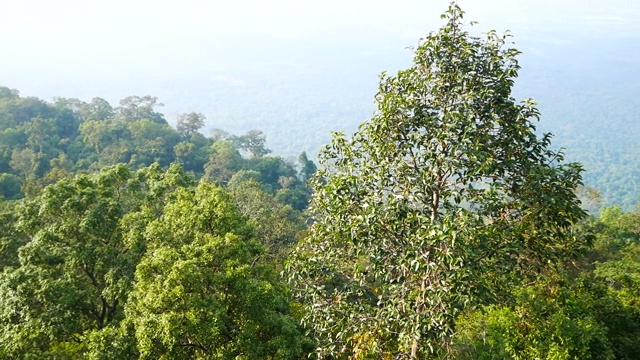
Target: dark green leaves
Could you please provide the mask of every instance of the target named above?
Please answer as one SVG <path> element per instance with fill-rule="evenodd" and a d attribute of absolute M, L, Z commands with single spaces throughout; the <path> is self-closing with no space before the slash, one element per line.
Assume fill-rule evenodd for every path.
<path fill-rule="evenodd" d="M 321 168 L 312 183 L 316 191 L 312 204 L 315 221 L 309 237 L 299 246 L 290 263 L 290 275 L 301 301 L 307 304 L 306 322 L 319 341 L 319 357 L 383 358 L 387 357 L 427 358 L 435 354 L 447 356 L 456 317 L 468 305 L 493 299 L 508 285 L 545 267 L 548 261 L 557 261 L 571 254 L 580 243 L 566 230 L 584 215 L 573 192 L 580 181 L 580 166 L 561 164 L 561 155 L 549 150 L 548 136 L 538 139 L 533 122 L 540 116 L 532 101 L 516 102 L 510 94 L 518 70 L 517 51 L 507 47 L 506 37 L 490 32 L 483 38 L 470 35 L 464 28 L 461 9 L 454 3 L 445 15 L 447 22 L 439 31 L 430 33 L 415 50 L 413 66 L 392 76 L 382 75 L 377 98 L 378 112 L 349 139 L 335 133 L 333 142 L 320 155 Z"/>

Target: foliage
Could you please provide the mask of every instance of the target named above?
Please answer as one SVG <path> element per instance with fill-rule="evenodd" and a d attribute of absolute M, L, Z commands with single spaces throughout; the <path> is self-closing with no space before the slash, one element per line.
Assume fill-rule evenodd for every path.
<path fill-rule="evenodd" d="M 257 237 L 264 247 L 268 255 L 280 260 L 284 259 L 293 245 L 299 240 L 299 234 L 307 228 L 304 218 L 296 211 L 289 206 L 281 203 L 275 198 L 262 190 L 259 182 L 252 178 L 229 185 L 229 190 L 241 213 L 249 218 L 249 222 L 255 228 Z"/>
<path fill-rule="evenodd" d="M 11 268 L 19 265 L 18 250 L 26 241 L 25 237 L 14 227 L 15 217 L 15 203 L 11 202 L 7 202 L 0 200 L 0 273 L 6 268 Z"/>
<path fill-rule="evenodd" d="M 205 116 L 200 113 L 190 112 L 192 113 L 182 114 L 178 115 L 176 130 L 184 137 L 189 137 L 194 134 L 204 126 Z"/>
<path fill-rule="evenodd" d="M 548 279 L 543 279 L 533 285 L 517 289 L 515 306 L 494 305 L 470 312 L 457 320 L 457 335 L 454 346 L 456 359 L 558 359 L 615 359 L 608 337 L 608 329 L 598 318 L 597 310 L 607 299 L 599 298 L 604 294 L 588 282 L 580 281 L 572 283 L 565 279 L 559 282 Z"/>
<path fill-rule="evenodd" d="M 568 272 L 561 276 L 539 278 L 535 283 L 515 289 L 515 303 L 501 303 L 470 310 L 456 320 L 455 357 L 462 359 L 527 359 L 531 358 L 570 359 L 634 359 L 640 357 L 640 345 L 637 340 L 640 335 L 640 297 L 638 279 L 640 259 L 638 255 L 637 237 L 630 236 L 639 224 L 638 213 L 622 213 L 618 207 L 604 209 L 600 218 L 590 220 L 591 226 L 581 230 L 595 233 L 596 242 L 589 252 L 574 262 L 567 263 Z"/>
<path fill-rule="evenodd" d="M 306 152 L 303 151 L 298 157 L 298 161 L 300 168 L 299 172 L 301 180 L 306 183 L 310 180 L 317 170 L 317 168 L 314 162 L 308 159 Z"/>
<path fill-rule="evenodd" d="M 306 207 L 310 191 L 303 183 L 316 166 L 305 157 L 300 170 L 300 179 L 295 166 L 276 156 L 267 156 L 266 139 L 261 131 L 253 130 L 239 136 L 220 131 L 208 138 L 197 131 L 204 125 L 204 115 L 194 112 L 178 115 L 176 130 L 170 127 L 160 112 L 156 112 L 157 98 L 150 96 L 131 96 L 122 100 L 119 107 L 114 108 L 104 99 L 94 98 L 88 103 L 72 98 L 55 98 L 51 103 L 35 98 L 22 98 L 17 91 L 5 88 L 4 95 L 0 100 L 0 193 L 7 199 L 34 196 L 46 186 L 80 171 L 95 171 L 118 164 L 126 164 L 136 170 L 156 162 L 165 167 L 175 162 L 199 177 L 203 176 L 225 186 L 238 171 L 257 171 L 259 179 L 270 194 L 278 194 L 278 200 L 302 211 Z M 241 152 L 251 157 L 244 159 Z"/>
<path fill-rule="evenodd" d="M 469 35 L 463 28 L 461 9 L 453 3 L 445 16 L 447 23 L 437 32 L 429 34 L 416 49 L 413 66 L 393 76 L 382 76 L 377 98 L 378 111 L 371 121 L 364 123 L 350 140 L 338 134 L 320 156 L 321 169 L 313 182 L 315 194 L 311 203 L 315 221 L 308 237 L 297 248 L 289 265 L 289 275 L 301 302 L 306 306 L 305 322 L 319 342 L 317 355 L 322 358 L 424 358 L 449 352 L 455 319 L 469 304 L 494 301 L 523 276 L 532 276 L 582 249 L 585 239 L 568 231 L 584 214 L 574 193 L 581 180 L 579 164 L 562 164 L 562 154 L 549 150 L 550 134 L 538 139 L 532 122 L 540 115 L 530 99 L 517 104 L 510 94 L 518 69 L 516 49 L 505 48 L 507 37 L 491 32 L 483 39 Z"/>
<path fill-rule="evenodd" d="M 588 258 L 596 260 L 594 267 L 590 267 L 596 280 L 606 285 L 608 289 L 607 296 L 620 305 L 613 310 L 606 308 L 602 312 L 601 319 L 609 329 L 611 341 L 617 358 L 622 359 L 632 359 L 640 356 L 640 346 L 637 340 L 640 336 L 640 216 L 640 212 L 628 213 L 622 213 L 618 207 L 612 207 L 603 209 L 600 221 L 602 226 L 597 230 L 598 242 L 593 254 Z"/>
<path fill-rule="evenodd" d="M 604 208 L 599 219 L 588 219 L 576 231 L 590 234 L 595 237 L 595 242 L 584 255 L 565 264 L 565 271 L 544 274 L 534 281 L 516 287 L 508 300 L 469 308 L 456 318 L 452 355 L 455 359 L 636 359 L 640 354 L 640 347 L 637 340 L 640 335 L 640 301 L 637 282 L 640 259 L 638 255 L 638 213 L 623 213 L 619 207 Z"/>
<path fill-rule="evenodd" d="M 11 200 L 23 197 L 22 196 L 21 189 L 21 179 L 16 175 L 8 173 L 0 173 L 0 198 L 5 199 Z"/>
<path fill-rule="evenodd" d="M 168 204 L 161 218 L 149 224 L 144 236 L 151 247 L 136 270 L 136 284 L 127 311 L 127 316 L 135 327 L 135 335 L 141 358 L 287 359 L 295 359 L 301 356 L 301 338 L 296 322 L 289 315 L 287 298 L 271 267 L 259 260 L 263 248 L 252 237 L 252 232 L 223 190 L 202 182 L 195 191 L 179 190 L 176 199 Z"/>
<path fill-rule="evenodd" d="M 258 130 L 249 130 L 245 135 L 237 136 L 232 136 L 228 139 L 237 146 L 237 148 L 247 152 L 253 157 L 261 157 L 271 152 L 271 150 L 266 147 L 266 138 L 262 131 Z"/>
<path fill-rule="evenodd" d="M 159 106 L 163 106 L 163 104 L 157 102 L 157 97 L 147 95 L 142 97 L 138 96 L 130 96 L 125 98 L 120 101 L 120 106 L 115 109 L 115 115 L 117 119 L 127 121 L 132 121 L 147 120 L 162 125 L 166 125 L 167 123 L 163 115 L 155 110 L 155 107 Z"/>
<path fill-rule="evenodd" d="M 211 147 L 208 161 L 204 167 L 205 178 L 224 186 L 232 177 L 234 173 L 242 169 L 243 164 L 242 157 L 236 147 L 231 142 L 223 140 L 217 140 Z"/>
<path fill-rule="evenodd" d="M 151 204 L 162 199 L 165 192 L 175 186 L 183 186 L 190 181 L 176 167 L 164 173 L 157 166 L 134 173 L 122 164 L 91 176 L 87 175 L 62 180 L 46 188 L 41 194 L 30 199 L 17 208 L 15 221 L 6 225 L 10 230 L 2 238 L 18 241 L 17 259 L 7 264 L 0 276 L 0 300 L 2 311 L 0 315 L 0 358 L 17 358 L 25 356 L 52 356 L 74 344 L 74 351 L 83 351 L 87 335 L 117 327 L 124 316 L 123 309 L 133 285 L 133 274 L 147 245 L 139 237 L 126 235 L 136 232 L 154 216 Z"/>
<path fill-rule="evenodd" d="M 18 91 L 0 86 L 0 359 L 31 358 L 71 359 L 156 358 L 285 359 L 314 358 L 348 359 L 432 358 L 481 359 L 640 359 L 640 213 L 624 213 L 635 200 L 633 166 L 615 167 L 620 163 L 634 164 L 636 159 L 596 142 L 586 142 L 601 155 L 572 155 L 591 164 L 589 179 L 603 191 L 581 186 L 581 166 L 563 163 L 563 154 L 550 150 L 550 135 L 537 136 L 534 121 L 540 116 L 532 100 L 517 103 L 510 93 L 518 73 L 517 50 L 509 48 L 509 36 L 490 32 L 481 38 L 470 35 L 463 26 L 461 10 L 453 3 L 446 15 L 447 25 L 426 37 L 414 51 L 414 66 L 393 76 L 382 75 L 377 98 L 378 112 L 349 139 L 339 133 L 321 155 L 320 171 L 303 151 L 295 162 L 269 155 L 264 132 L 255 129 L 238 136 L 215 128 L 209 137 L 200 133 L 205 116 L 195 112 L 177 115 L 175 129 L 169 126 L 153 96 L 130 96 L 115 107 L 99 97 L 87 102 L 70 98 L 41 99 L 21 96 Z M 599 217 L 582 221 L 576 191 L 592 212 L 623 192 L 625 207 L 604 207 Z M 312 117 L 295 136 L 311 144 L 319 136 Z M 292 303 L 288 288 L 277 275 L 288 255 L 286 270 L 297 297 Z M 303 214 L 313 189 L 315 193 L 309 220 Z M 295 126 L 266 133 L 291 134 Z M 301 335 L 301 324 L 313 338 L 313 342 Z M 614 145 L 633 147 L 627 139 Z M 296 143 L 285 136 L 279 142 Z M 598 117 L 584 118 L 593 125 Z M 339 118 L 335 111 L 326 118 Z"/>

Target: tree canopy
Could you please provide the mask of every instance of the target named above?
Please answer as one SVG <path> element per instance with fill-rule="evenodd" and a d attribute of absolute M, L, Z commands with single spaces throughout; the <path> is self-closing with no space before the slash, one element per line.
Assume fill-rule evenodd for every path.
<path fill-rule="evenodd" d="M 549 262 L 561 261 L 583 247 L 584 238 L 573 236 L 570 227 L 586 215 L 574 193 L 581 180 L 581 165 L 562 163 L 563 155 L 550 149 L 550 135 L 536 136 L 534 121 L 540 116 L 533 100 L 516 101 L 510 94 L 518 72 L 517 51 L 508 45 L 509 36 L 490 32 L 483 37 L 472 36 L 464 27 L 462 10 L 454 2 L 444 16 L 445 26 L 425 37 L 414 51 L 413 66 L 392 76 L 382 74 L 376 101 L 379 111 L 349 139 L 338 133 L 320 155 L 321 168 L 313 181 L 315 193 L 311 205 L 315 222 L 308 237 L 299 246 L 290 265 L 291 277 L 301 301 L 307 305 L 305 324 L 311 328 L 319 344 L 317 355 L 321 358 L 381 358 L 386 357 L 420 359 L 449 353 L 456 315 L 469 306 L 493 300 L 502 295 L 515 276 L 532 276 L 544 270 Z"/>
<path fill-rule="evenodd" d="M 217 129 L 209 136 L 199 132 L 205 117 L 197 112 L 178 115 L 175 130 L 156 109 L 158 98 L 131 96 L 114 108 L 104 99 L 54 98 L 51 102 L 20 96 L 18 91 L 0 87 L 0 359 L 489 359 L 639 359 L 640 351 L 640 207 L 631 213 L 618 206 L 603 208 L 598 217 L 585 215 L 579 197 L 598 203 L 599 191 L 581 185 L 582 165 L 563 161 L 563 152 L 552 150 L 551 135 L 538 133 L 535 125 L 540 115 L 533 100 L 516 101 L 511 92 L 520 68 L 508 34 L 473 35 L 464 21 L 462 10 L 454 2 L 443 16 L 444 26 L 422 39 L 413 52 L 413 66 L 391 75 L 383 73 L 376 97 L 378 111 L 350 137 L 335 133 L 333 142 L 321 151 L 319 167 L 303 151 L 296 160 L 269 155 L 264 134 L 256 129 L 239 136 Z"/>

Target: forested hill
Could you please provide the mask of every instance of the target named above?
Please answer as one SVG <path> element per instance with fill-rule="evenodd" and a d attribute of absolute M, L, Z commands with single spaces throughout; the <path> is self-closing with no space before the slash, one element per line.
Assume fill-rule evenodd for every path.
<path fill-rule="evenodd" d="M 35 95 L 50 99 L 54 96 L 73 96 L 88 101 L 97 95 L 114 103 L 128 94 L 150 94 L 166 105 L 159 109 L 173 125 L 178 114 L 196 110 L 206 116 L 203 134 L 217 127 L 237 134 L 260 128 L 268 139 L 270 148 L 284 157 L 294 156 L 304 150 L 313 158 L 319 147 L 330 142 L 330 131 L 354 132 L 358 124 L 371 117 L 375 110 L 374 101 L 379 74 L 384 71 L 391 73 L 406 66 L 412 54 L 406 47 L 418 44 L 414 37 L 403 37 L 371 27 L 362 27 L 347 34 L 312 34 L 303 38 L 276 38 L 265 35 L 238 36 L 216 43 L 204 41 L 199 46 L 203 58 L 195 58 L 196 65 L 169 71 L 152 71 L 135 74 L 109 74 L 128 91 L 124 94 L 119 87 L 107 86 L 107 78 L 89 84 L 69 74 L 55 80 L 38 78 L 19 88 L 26 96 Z M 628 209 L 635 207 L 640 191 L 640 146 L 636 139 L 640 136 L 639 101 L 634 95 L 640 91 L 640 48 L 629 45 L 640 42 L 640 33 L 609 26 L 564 29 L 561 33 L 549 32 L 530 23 L 530 27 L 515 33 L 515 47 L 524 52 L 519 57 L 522 67 L 513 93 L 517 99 L 532 98 L 538 102 L 542 115 L 538 130 L 553 132 L 555 146 L 566 148 L 567 159 L 582 162 L 587 170 L 585 177 L 586 184 L 601 191 L 603 204 L 619 204 Z M 226 48 L 237 49 L 232 53 L 219 51 Z M 206 59 L 204 54 L 217 54 Z M 258 53 L 261 61 L 254 61 Z"/>
<path fill-rule="evenodd" d="M 392 73 L 405 66 L 412 53 L 405 47 L 417 45 L 414 39 L 392 39 L 386 34 L 371 30 L 352 34 L 347 38 L 290 40 L 283 48 L 294 49 L 294 53 L 287 61 L 275 59 L 271 64 L 242 65 L 203 76 L 197 76 L 171 87 L 156 86 L 159 98 L 167 100 L 168 107 L 199 109 L 207 115 L 209 128 L 228 128 L 240 133 L 254 127 L 264 130 L 275 152 L 292 155 L 301 148 L 311 154 L 330 140 L 330 131 L 354 132 L 358 124 L 372 116 L 375 110 L 373 99 L 377 89 L 378 76 L 383 70 Z M 640 92 L 640 48 L 628 44 L 640 43 L 640 34 L 617 35 L 612 31 L 585 39 L 585 35 L 574 30 L 563 34 L 550 34 L 531 31 L 523 34 L 517 33 L 515 47 L 523 52 L 519 57 L 522 67 L 513 93 L 516 99 L 532 98 L 538 102 L 541 113 L 538 131 L 554 133 L 554 146 L 566 148 L 567 160 L 582 162 L 586 169 L 585 181 L 588 186 L 601 190 L 603 204 L 619 204 L 629 210 L 636 206 L 640 188 L 640 144 L 636 139 L 640 137 L 640 101 L 633 95 Z M 340 44 L 356 44 L 350 49 Z"/>
<path fill-rule="evenodd" d="M 518 82 L 516 95 L 522 97 L 532 97 L 537 100 L 542 114 L 539 130 L 553 132 L 555 145 L 564 147 L 568 159 L 583 163 L 586 169 L 584 177 L 587 185 L 600 190 L 605 204 L 619 204 L 628 209 L 634 208 L 640 198 L 640 144 L 637 140 L 640 135 L 640 100 L 631 94 L 640 92 L 640 71 L 636 65 L 640 59 L 640 48 L 628 44 L 640 42 L 640 34 L 622 33 L 615 36 L 608 33 L 593 36 L 587 44 L 576 36 L 561 38 L 557 43 L 545 44 L 546 54 L 523 54 L 521 77 Z"/>
<path fill-rule="evenodd" d="M 77 99 L 56 98 L 52 103 L 33 97 L 22 97 L 17 90 L 0 87 L 0 198 L 16 199 L 35 194 L 48 185 L 78 173 L 94 172 L 117 164 L 125 164 L 134 170 L 156 163 L 163 167 L 177 162 L 184 170 L 222 185 L 237 183 L 252 178 L 261 183 L 263 190 L 275 196 L 277 200 L 298 210 L 305 209 L 309 193 L 306 182 L 315 167 L 303 151 L 297 161 L 269 155 L 264 134 L 258 130 L 252 130 L 242 135 L 234 135 L 219 130 L 212 136 L 205 136 L 198 132 L 204 125 L 205 116 L 194 112 L 177 115 L 176 128 L 170 126 L 158 108 L 157 98 L 149 96 L 131 96 L 121 100 L 118 106 L 112 106 L 108 101 L 97 97 L 86 103 Z"/>
<path fill-rule="evenodd" d="M 478 37 L 468 33 L 463 11 L 454 0 L 442 16 L 443 25 L 421 40 L 405 70 L 381 75 L 375 101 L 380 111 L 364 119 L 353 134 L 336 133 L 318 156 L 318 168 L 303 150 L 294 161 L 271 154 L 262 130 L 204 129 L 208 118 L 196 109 L 164 115 L 156 96 L 127 96 L 117 103 L 100 97 L 57 97 L 46 100 L 0 85 L 0 359 L 269 359 L 273 360 L 384 359 L 436 360 L 507 359 L 640 359 L 640 210 L 625 213 L 619 206 L 606 207 L 592 217 L 581 207 L 582 166 L 564 160 L 553 138 L 537 135 L 551 126 L 536 122 L 539 109 L 534 101 L 515 101 L 527 86 L 512 91 L 519 69 L 518 52 L 505 46 L 509 39 L 493 31 Z M 312 125 L 319 118 L 348 118 L 350 113 L 321 113 L 318 118 L 305 118 L 278 133 L 279 142 L 317 141 L 328 124 Z M 590 129 L 562 127 L 558 137 L 566 144 L 576 131 L 591 140 L 616 127 L 600 127 L 609 117 L 596 118 L 598 106 L 582 101 L 575 111 L 591 118 Z M 279 107 L 304 107 L 305 96 L 262 99 L 278 81 L 244 97 Z M 321 70 L 297 66 L 288 84 L 309 80 L 295 91 L 312 88 L 320 73 L 346 62 L 342 59 Z M 528 82 L 550 86 L 546 94 L 567 93 L 551 72 Z M 634 148 L 630 138 L 620 137 L 618 145 L 594 149 L 603 153 L 622 153 Z M 223 72 L 215 80 L 245 90 L 251 87 Z M 558 116 L 574 107 L 551 107 L 544 96 L 542 111 Z M 216 96 L 230 101 L 221 86 Z M 566 149 L 569 158 L 577 158 L 576 149 Z M 232 105 L 254 111 L 249 103 Z M 336 83 L 328 76 L 325 91 Z M 591 85 L 604 86 L 596 76 Z"/>

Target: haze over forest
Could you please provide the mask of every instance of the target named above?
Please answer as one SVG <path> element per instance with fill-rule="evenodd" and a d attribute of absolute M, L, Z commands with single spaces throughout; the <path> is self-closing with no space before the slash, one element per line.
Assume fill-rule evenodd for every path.
<path fill-rule="evenodd" d="M 0 59 L 0 359 L 409 359 L 413 360 L 530 359 L 640 359 L 640 147 L 638 143 L 640 6 L 628 1 L 486 1 L 414 0 L 354 2 L 237 1 L 226 6 L 188 0 L 172 4 L 117 0 L 100 6 L 90 2 L 33 0 L 5 4 L 0 31 L 4 52 Z"/>
<path fill-rule="evenodd" d="M 449 1 L 343 2 L 329 1 L 300 4 L 293 1 L 240 1 L 225 5 L 186 1 L 175 4 L 115 1 L 99 5 L 76 1 L 49 2 L 43 1 L 15 2 L 5 8 L 6 19 L 0 26 L 0 37 L 4 50 L 0 62 L 0 85 L 18 89 L 23 96 L 78 98 L 87 101 L 100 96 L 113 103 L 129 95 L 150 95 L 158 97 L 169 122 L 175 122 L 176 114 L 197 111 L 207 116 L 204 134 L 217 127 L 238 134 L 254 128 L 265 131 L 269 147 L 278 155 L 293 156 L 303 150 L 311 154 L 330 140 L 330 130 L 351 132 L 373 113 L 379 73 L 408 67 L 412 54 L 406 47 L 416 45 L 419 38 L 438 25 L 437 18 Z M 466 19 L 480 22 L 470 31 L 511 30 L 516 48 L 522 51 L 520 76 L 514 96 L 519 99 L 531 97 L 538 101 L 542 116 L 539 129 L 555 133 L 554 146 L 565 147 L 568 158 L 585 163 L 587 184 L 600 189 L 606 202 L 623 204 L 628 210 L 637 202 L 640 128 L 638 119 L 640 80 L 640 22 L 640 4 L 633 1 L 598 1 L 483 1 L 481 5 L 470 1 L 459 1 L 467 13 Z"/>

